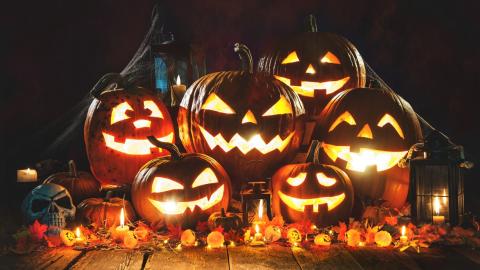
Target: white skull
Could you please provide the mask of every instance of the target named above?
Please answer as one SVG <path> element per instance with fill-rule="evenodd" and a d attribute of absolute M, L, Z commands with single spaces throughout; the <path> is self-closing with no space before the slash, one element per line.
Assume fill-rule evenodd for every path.
<path fill-rule="evenodd" d="M 38 186 L 31 191 L 24 200 L 22 206 L 22 211 L 24 220 L 27 224 L 31 224 L 37 219 L 41 224 L 45 224 L 53 228 L 65 228 L 67 220 L 74 219 L 76 210 L 69 192 L 62 186 L 51 183 L 46 183 Z"/>

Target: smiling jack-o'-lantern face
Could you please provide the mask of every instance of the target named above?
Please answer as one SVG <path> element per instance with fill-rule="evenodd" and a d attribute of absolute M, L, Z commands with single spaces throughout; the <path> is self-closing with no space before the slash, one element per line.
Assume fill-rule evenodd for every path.
<path fill-rule="evenodd" d="M 328 225 L 335 224 L 340 220 L 346 220 L 350 215 L 353 204 L 353 189 L 349 178 L 343 171 L 336 167 L 328 165 L 323 165 L 311 163 L 293 164 L 287 165 L 279 169 L 272 178 L 273 198 L 273 208 L 276 215 L 280 215 L 290 222 L 296 222 L 308 219 L 318 225 Z"/>
<path fill-rule="evenodd" d="M 132 202 L 140 216 L 150 222 L 164 221 L 177 223 L 187 226 L 195 225 L 197 221 L 206 220 L 211 213 L 227 208 L 231 194 L 230 179 L 220 164 L 208 156 L 201 154 L 180 154 L 176 148 L 171 145 L 167 149 L 172 152 L 172 156 L 154 159 L 141 168 L 132 186 Z"/>
<path fill-rule="evenodd" d="M 146 89 L 138 87 L 133 89 L 117 89 L 110 91 L 106 91 L 93 101 L 89 109 L 85 123 L 84 135 L 87 152 L 92 171 L 96 178 L 104 184 L 118 184 L 131 183 L 139 168 L 148 161 L 154 158 L 166 155 L 167 153 L 158 148 L 153 147 L 146 138 L 150 134 L 162 141 L 169 142 L 174 142 L 174 134 L 173 125 L 169 113 L 161 101 L 151 92 Z"/>
<path fill-rule="evenodd" d="M 396 179 L 399 183 L 386 183 L 384 179 L 377 179 L 380 183 L 374 183 L 379 175 L 387 177 L 394 177 L 390 172 L 395 169 L 395 176 L 406 175 L 398 172 L 396 165 L 405 155 L 410 147 L 422 137 L 419 123 L 415 113 L 408 103 L 390 91 L 382 89 L 359 88 L 348 90 L 339 94 L 326 106 L 320 116 L 315 137 L 323 141 L 317 153 L 318 157 L 322 162 L 334 164 L 346 170 L 353 182 L 356 192 L 374 198 L 382 197 L 389 193 L 388 200 L 397 204 L 403 204 L 408 186 L 408 179 Z"/>
<path fill-rule="evenodd" d="M 269 171 L 276 169 L 279 164 L 293 155 L 299 144 L 303 129 L 303 119 L 304 109 L 298 96 L 282 83 L 272 78 L 241 71 L 230 71 L 210 74 L 199 79 L 188 89 L 180 106 L 178 120 L 179 124 L 180 136 L 185 147 L 189 152 L 201 152 L 213 157 L 221 163 L 236 181 L 252 180 L 263 176 Z"/>
<path fill-rule="evenodd" d="M 273 75 L 279 80 L 291 87 L 301 98 L 305 106 L 307 114 L 311 119 L 318 115 L 329 100 L 336 94 L 346 89 L 357 87 L 364 87 L 366 82 L 366 72 L 365 65 L 362 58 L 356 48 L 346 39 L 336 34 L 316 32 L 315 28 L 283 43 L 260 59 L 258 67 L 258 70 Z"/>

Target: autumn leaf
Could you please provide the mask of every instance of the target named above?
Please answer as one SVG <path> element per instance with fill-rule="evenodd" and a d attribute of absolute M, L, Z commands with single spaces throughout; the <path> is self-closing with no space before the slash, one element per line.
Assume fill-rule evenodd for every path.
<path fill-rule="evenodd" d="M 43 239 L 45 231 L 46 232 L 48 228 L 48 226 L 46 225 L 44 225 L 38 222 L 38 220 L 34 220 L 36 221 L 31 225 L 29 227 L 29 231 L 31 236 L 34 241 L 39 241 Z"/>
<path fill-rule="evenodd" d="M 385 221 L 388 225 L 395 226 L 398 224 L 398 220 L 397 216 L 387 216 L 386 218 L 385 216 Z"/>
<path fill-rule="evenodd" d="M 167 226 L 168 232 L 168 234 L 170 238 L 180 238 L 180 237 L 182 233 L 182 228 L 179 224 L 179 226 L 175 226 L 175 225 L 170 224 Z"/>
<path fill-rule="evenodd" d="M 217 231 L 223 234 L 224 232 L 224 228 L 222 226 L 218 226 L 218 227 L 213 230 L 213 231 Z"/>
<path fill-rule="evenodd" d="M 207 221 L 201 222 L 203 221 L 199 221 L 198 223 L 197 221 L 196 227 L 196 231 L 200 233 L 205 233 L 209 231 L 208 223 Z"/>
<path fill-rule="evenodd" d="M 50 236 L 45 235 L 44 238 L 47 244 L 47 246 L 51 248 L 60 246 L 62 243 L 62 241 L 59 235 L 48 235 Z"/>
<path fill-rule="evenodd" d="M 343 222 L 339 222 L 339 226 L 334 226 L 333 229 L 338 235 L 337 238 L 339 241 L 345 241 L 345 234 L 347 230 L 347 227 L 345 223 Z"/>

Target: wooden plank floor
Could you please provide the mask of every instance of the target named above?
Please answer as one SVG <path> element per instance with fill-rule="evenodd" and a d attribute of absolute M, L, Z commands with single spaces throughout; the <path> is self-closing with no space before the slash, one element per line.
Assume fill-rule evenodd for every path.
<path fill-rule="evenodd" d="M 312 248 L 307 250 L 299 247 L 292 248 L 275 245 L 270 245 L 265 247 L 254 247 L 242 246 L 217 249 L 208 249 L 200 247 L 192 248 L 184 248 L 180 251 L 176 250 L 156 252 L 152 254 L 129 250 L 91 251 L 81 252 L 66 248 L 58 249 L 52 249 L 27 255 L 4 255 L 0 257 L 0 269 L 40 269 L 55 270 L 68 269 L 119 270 L 172 269 L 176 270 L 193 269 L 243 269 L 247 270 L 260 269 L 346 269 L 353 270 L 386 269 L 405 269 L 409 270 L 432 269 L 438 270 L 445 269 L 467 270 L 480 269 L 480 251 L 466 248 L 435 248 L 423 249 L 420 254 L 409 251 L 402 253 L 392 249 L 370 247 L 356 248 L 347 248 L 341 245 L 335 245 L 327 249 Z"/>

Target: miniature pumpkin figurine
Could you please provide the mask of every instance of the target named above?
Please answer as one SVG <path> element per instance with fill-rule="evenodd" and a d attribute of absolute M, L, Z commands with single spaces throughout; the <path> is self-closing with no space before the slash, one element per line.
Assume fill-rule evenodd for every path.
<path fill-rule="evenodd" d="M 347 174 L 340 169 L 334 166 L 311 163 L 303 164 L 289 164 L 279 169 L 272 177 L 272 191 L 273 211 L 276 216 L 281 216 L 288 222 L 300 222 L 307 219 L 318 225 L 323 226 L 335 224 L 341 220 L 346 221 L 350 216 L 352 210 L 354 199 L 354 195 L 352 185 Z"/>
<path fill-rule="evenodd" d="M 241 228 L 243 224 L 241 219 L 238 215 L 230 213 L 225 213 L 225 211 L 223 207 L 220 212 L 216 212 L 211 214 L 208 220 L 208 226 L 211 231 L 221 226 L 224 230 L 225 232 L 229 232 L 231 230 L 237 230 Z"/>
<path fill-rule="evenodd" d="M 316 158 L 323 163 L 333 164 L 345 170 L 351 179 L 355 190 L 355 195 L 361 198 L 383 199 L 389 202 L 391 207 L 401 207 L 405 202 L 408 193 L 409 177 L 408 169 L 402 169 L 395 165 L 405 156 L 411 146 L 422 138 L 420 125 L 417 117 L 410 104 L 388 89 L 370 88 L 356 88 L 344 91 L 333 98 L 325 108 L 318 119 L 317 128 L 314 133 L 314 137 L 322 141 L 315 154 Z"/>
<path fill-rule="evenodd" d="M 242 44 L 235 44 L 235 50 L 244 62 L 245 71 L 227 71 L 208 74 L 196 81 L 187 91 L 180 105 L 178 118 L 180 138 L 188 152 L 198 152 L 206 154 L 214 158 L 224 166 L 232 178 L 235 191 L 239 192 L 241 184 L 255 180 L 270 173 L 283 163 L 291 159 L 300 145 L 304 124 L 303 118 L 304 108 L 297 94 L 284 84 L 271 77 L 253 73 L 252 57 L 247 47 Z"/>
<path fill-rule="evenodd" d="M 363 60 L 355 46 L 343 37 L 336 34 L 317 32 L 317 26 L 315 16 L 309 15 L 307 22 L 308 31 L 287 40 L 266 54 L 259 61 L 258 70 L 272 75 L 292 88 L 300 97 L 304 105 L 309 119 L 313 119 L 320 114 L 323 108 L 334 95 L 346 89 L 357 87 L 364 87 L 366 82 L 366 68 Z"/>
<path fill-rule="evenodd" d="M 87 198 L 98 196 L 101 188 L 100 184 L 91 174 L 87 172 L 77 171 L 76 165 L 74 161 L 70 159 L 69 163 L 69 172 L 64 172 L 56 173 L 48 177 L 43 183 L 52 183 L 57 184 L 63 187 L 68 190 L 72 197 L 74 204 L 78 204 L 83 200 Z"/>
<path fill-rule="evenodd" d="M 143 166 L 138 173 L 132 185 L 132 201 L 138 214 L 146 220 L 152 223 L 162 222 L 179 224 L 185 227 L 194 227 L 198 221 L 206 221 L 212 213 L 228 207 L 231 195 L 231 186 L 229 177 L 221 165 L 212 158 L 203 154 L 191 153 L 182 155 L 175 145 L 159 141 L 152 137 L 147 138 L 156 146 L 167 150 L 172 155 L 152 160 Z"/>
<path fill-rule="evenodd" d="M 316 235 L 314 239 L 314 244 L 318 246 L 330 246 L 331 244 L 331 237 L 329 235 L 322 233 L 317 235 Z"/>
<path fill-rule="evenodd" d="M 152 146 L 145 137 L 152 135 L 162 141 L 174 143 L 174 130 L 172 120 L 166 107 L 157 97 L 153 91 L 140 87 L 127 85 L 119 74 L 106 74 L 94 88 L 91 93 L 95 98 L 91 104 L 86 117 L 84 128 L 84 139 L 92 173 L 101 183 L 114 185 L 131 184 L 139 168 L 151 159 L 169 154 L 168 153 Z"/>
<path fill-rule="evenodd" d="M 76 241 L 76 237 L 74 233 L 70 230 L 61 230 L 60 233 L 60 238 L 62 241 L 64 245 L 69 247 L 74 245 Z"/>

